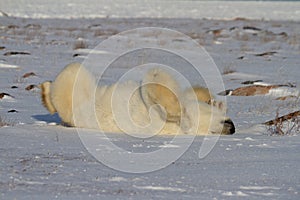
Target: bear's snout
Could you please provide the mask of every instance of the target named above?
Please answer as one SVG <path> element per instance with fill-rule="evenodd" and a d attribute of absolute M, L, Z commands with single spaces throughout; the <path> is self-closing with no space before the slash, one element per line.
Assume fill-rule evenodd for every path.
<path fill-rule="evenodd" d="M 222 120 L 223 125 L 222 134 L 228 135 L 236 133 L 235 132 L 235 126 L 232 120 L 231 119 L 227 119 L 223 121 Z"/>

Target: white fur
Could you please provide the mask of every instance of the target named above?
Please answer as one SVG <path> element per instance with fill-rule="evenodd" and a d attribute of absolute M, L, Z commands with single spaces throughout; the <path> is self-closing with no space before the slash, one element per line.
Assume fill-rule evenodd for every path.
<path fill-rule="evenodd" d="M 224 112 L 218 109 L 196 99 L 190 98 L 192 90 L 181 92 L 176 81 L 168 74 L 165 71 L 157 69 L 149 71 L 144 80 L 145 85 L 132 81 L 105 86 L 97 86 L 94 77 L 83 67 L 78 63 L 67 65 L 64 69 L 57 77 L 50 87 L 50 105 L 44 103 L 48 110 L 52 109 L 57 111 L 63 122 L 72 126 L 97 129 L 107 132 L 126 132 L 134 134 L 141 134 L 146 133 L 157 134 L 176 134 L 181 133 L 202 135 L 212 133 L 221 133 L 226 118 Z M 155 86 L 154 88 L 148 87 L 150 82 L 164 85 L 167 88 L 160 88 Z M 189 99 L 184 97 L 189 95 Z M 176 104 L 177 99 L 180 103 Z"/>

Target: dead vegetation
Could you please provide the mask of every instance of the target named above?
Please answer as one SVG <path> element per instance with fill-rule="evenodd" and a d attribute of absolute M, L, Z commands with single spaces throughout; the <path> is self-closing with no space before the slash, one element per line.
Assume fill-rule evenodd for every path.
<path fill-rule="evenodd" d="M 268 132 L 272 135 L 287 135 L 296 134 L 300 132 L 300 110 L 281 116 L 279 116 L 279 109 L 277 109 L 275 119 L 265 122 L 264 124 L 268 126 Z"/>
<path fill-rule="evenodd" d="M 101 30 L 103 29 L 97 29 L 96 31 L 95 29 L 94 35 L 95 37 L 108 36 L 115 35 L 119 33 L 117 30 L 111 29 Z"/>
<path fill-rule="evenodd" d="M 266 52 L 254 54 L 256 56 L 260 57 L 264 57 L 271 56 L 277 53 L 276 51 L 268 51 L 270 52 Z"/>
<path fill-rule="evenodd" d="M 9 126 L 9 123 L 7 122 L 0 116 L 0 128 L 5 126 Z"/>
<path fill-rule="evenodd" d="M 34 89 L 37 88 L 38 88 L 38 86 L 33 84 L 28 85 L 25 89 L 25 90 L 29 91 Z"/>
<path fill-rule="evenodd" d="M 8 97 L 12 98 L 14 97 L 7 93 L 0 93 L 0 99 L 2 99 L 6 97 Z"/>
<path fill-rule="evenodd" d="M 224 67 L 222 74 L 225 75 L 231 74 L 236 72 L 236 71 L 233 67 L 229 66 L 225 66 L 227 67 Z"/>
<path fill-rule="evenodd" d="M 272 86 L 274 85 L 269 86 L 257 85 L 251 85 L 249 86 L 241 87 L 234 90 L 233 90 L 231 95 L 234 96 L 249 96 L 264 95 L 268 94 L 271 89 L 278 88 L 278 86 Z"/>
<path fill-rule="evenodd" d="M 84 49 L 88 48 L 88 45 L 86 41 L 84 40 L 77 40 L 74 44 L 73 49 L 75 50 L 80 49 Z"/>
<path fill-rule="evenodd" d="M 26 51 L 22 52 L 24 51 L 10 51 L 3 54 L 5 56 L 22 55 L 32 55 L 28 52 L 24 52 Z"/>
<path fill-rule="evenodd" d="M 27 72 L 29 73 L 25 73 L 22 77 L 23 78 L 27 78 L 31 76 L 35 76 L 37 75 L 33 72 Z"/>
<path fill-rule="evenodd" d="M 15 75 L 15 78 L 13 79 L 13 83 L 19 83 L 17 84 L 24 83 L 27 81 L 25 80 L 31 77 L 36 77 L 37 75 L 37 74 L 33 72 L 29 72 L 27 73 L 26 73 L 21 76 Z"/>

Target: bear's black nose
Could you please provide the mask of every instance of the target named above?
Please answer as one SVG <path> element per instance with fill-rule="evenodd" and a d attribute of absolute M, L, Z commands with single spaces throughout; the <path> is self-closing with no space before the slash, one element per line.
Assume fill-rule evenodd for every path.
<path fill-rule="evenodd" d="M 227 119 L 222 122 L 223 123 L 223 127 L 222 134 L 226 134 L 226 135 L 230 134 L 234 134 L 235 132 L 235 126 L 232 120 L 231 119 Z"/>

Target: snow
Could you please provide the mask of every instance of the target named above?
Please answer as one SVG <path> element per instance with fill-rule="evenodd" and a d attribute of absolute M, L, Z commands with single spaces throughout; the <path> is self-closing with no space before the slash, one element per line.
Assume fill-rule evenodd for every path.
<path fill-rule="evenodd" d="M 19 66 L 2 63 L 0 63 L 0 68 L 19 68 Z"/>
<path fill-rule="evenodd" d="M 293 96 L 297 96 L 296 97 L 300 95 L 299 91 L 298 89 L 290 88 L 274 88 L 276 89 L 272 89 L 269 91 L 269 95 L 280 97 L 289 96 L 289 95 Z"/>
<path fill-rule="evenodd" d="M 38 198 L 57 198 L 61 199 L 84 198 L 119 199 L 151 199 L 155 198 L 174 199 L 182 198 L 189 199 L 198 199 L 200 194 L 202 199 L 222 198 L 228 196 L 239 196 L 246 195 L 252 199 L 276 198 L 281 199 L 297 199 L 299 188 L 299 168 L 295 167 L 299 164 L 299 145 L 300 141 L 298 136 L 272 137 L 263 135 L 239 134 L 227 137 L 221 137 L 217 144 L 211 153 L 203 159 L 198 159 L 197 154 L 204 137 L 197 137 L 188 151 L 179 159 L 166 168 L 151 173 L 141 174 L 132 174 L 120 172 L 106 167 L 91 156 L 82 144 L 75 129 L 59 126 L 36 126 L 28 125 L 1 128 L 1 138 L 0 142 L 1 148 L 1 187 L 2 199 L 9 199 L 13 198 L 30 199 L 34 196 Z M 111 140 L 121 142 L 127 149 L 138 141 L 130 140 L 124 135 L 115 134 L 110 136 Z M 166 138 L 153 138 L 144 141 L 145 146 L 150 145 L 157 147 L 164 143 Z M 261 144 L 273 145 L 272 149 L 264 148 Z M 226 147 L 231 147 L 232 151 L 224 151 Z M 249 142 L 248 137 L 254 138 Z M 242 146 L 236 145 L 242 143 Z"/>
<path fill-rule="evenodd" d="M 269 186 L 241 186 L 240 189 L 247 190 L 268 190 L 266 189 L 274 190 L 278 190 L 281 188 Z"/>
<path fill-rule="evenodd" d="M 237 17 L 244 17 L 253 19 L 298 20 L 300 19 L 300 2 L 257 2 L 229 1 L 225 2 L 219 1 L 190 1 L 180 0 L 173 3 L 167 0 L 162 1 L 138 0 L 140 1 L 132 0 L 115 0 L 112 2 L 108 0 L 90 0 L 88 3 L 83 0 L 70 1 L 72 0 L 65 0 L 59 3 L 53 3 L 46 0 L 32 0 L 25 3 L 21 3 L 9 0 L 1 0 L 0 5 L 1 11 L 6 13 L 9 16 L 33 18 L 66 18 L 70 19 L 79 18 L 104 18 L 108 17 L 113 18 L 183 18 L 198 18 L 229 19 Z"/>
<path fill-rule="evenodd" d="M 135 188 L 139 189 L 150 190 L 159 191 L 163 191 L 178 192 L 185 192 L 185 190 L 180 188 L 167 187 L 157 186 L 134 186 Z"/>
<path fill-rule="evenodd" d="M 127 179 L 122 177 L 113 177 L 109 179 L 109 181 L 116 182 L 127 181 Z"/>
<path fill-rule="evenodd" d="M 0 17 L 0 93 L 8 93 L 0 101 L 0 199 L 224 199 L 231 198 L 268 199 L 299 199 L 300 183 L 299 153 L 300 139 L 299 130 L 285 136 L 272 135 L 262 123 L 274 118 L 277 112 L 284 114 L 299 110 L 300 64 L 299 56 L 300 50 L 300 4 L 296 2 L 227 2 L 177 1 L 173 5 L 168 1 L 130 1 L 125 5 L 120 1 L 96 1 L 66 0 L 55 3 L 43 0 L 18 1 L 2 0 L 0 4 L 0 12 L 9 15 Z M 243 86 L 241 82 L 248 81 L 261 80 L 265 83 L 278 85 L 291 83 L 297 87 L 282 87 L 272 90 L 270 95 L 245 97 L 227 96 L 228 115 L 235 123 L 237 131 L 233 136 L 209 137 L 195 137 L 192 144 L 182 156 L 161 169 L 146 173 L 137 174 L 118 171 L 108 167 L 91 155 L 80 139 L 77 129 L 63 126 L 57 114 L 51 116 L 41 104 L 39 89 L 25 90 L 28 85 L 37 85 L 47 80 L 53 80 L 58 72 L 69 62 L 83 62 L 90 52 L 94 55 L 100 56 L 111 55 L 105 51 L 93 50 L 99 43 L 113 34 L 139 27 L 156 27 L 173 29 L 192 37 L 208 51 L 220 71 L 226 89 L 233 89 Z M 98 138 L 96 151 L 101 153 L 115 150 L 103 142 L 108 139 L 118 146 L 134 154 L 152 152 L 162 148 L 175 153 L 182 147 L 184 142 L 172 143 L 172 136 L 155 136 L 148 138 L 137 138 L 121 134 L 106 134 Z M 104 80 L 108 83 L 115 81 L 116 77 L 125 71 L 121 66 L 128 64 L 123 60 L 108 73 Z M 154 166 L 163 162 L 167 159 L 159 155 L 140 165 Z M 217 141 L 207 155 L 202 151 L 204 144 L 212 144 Z M 79 39 L 85 43 L 85 49 L 75 49 L 76 43 Z M 297 97 L 282 101 L 275 98 L 284 95 L 293 95 Z M 276 51 L 274 55 L 256 56 L 258 53 Z M 110 153 L 115 163 L 122 165 L 116 154 Z M 22 77 L 25 73 L 35 72 L 36 76 Z M 249 31 L 246 26 L 258 28 L 262 30 Z M 82 130 L 90 134 L 96 134 L 95 130 Z M 20 52 L 16 55 L 3 54 L 8 52 Z M 214 34 L 214 30 L 221 30 L 220 35 Z M 237 17 L 246 18 L 241 20 L 230 20 Z M 234 72 L 228 74 L 223 73 L 229 69 Z M 140 164 L 132 162 L 135 166 Z"/>
<path fill-rule="evenodd" d="M 221 195 L 228 196 L 233 196 L 246 197 L 250 195 L 247 195 L 247 194 L 240 191 L 235 192 L 234 193 L 232 192 L 225 192 Z"/>

